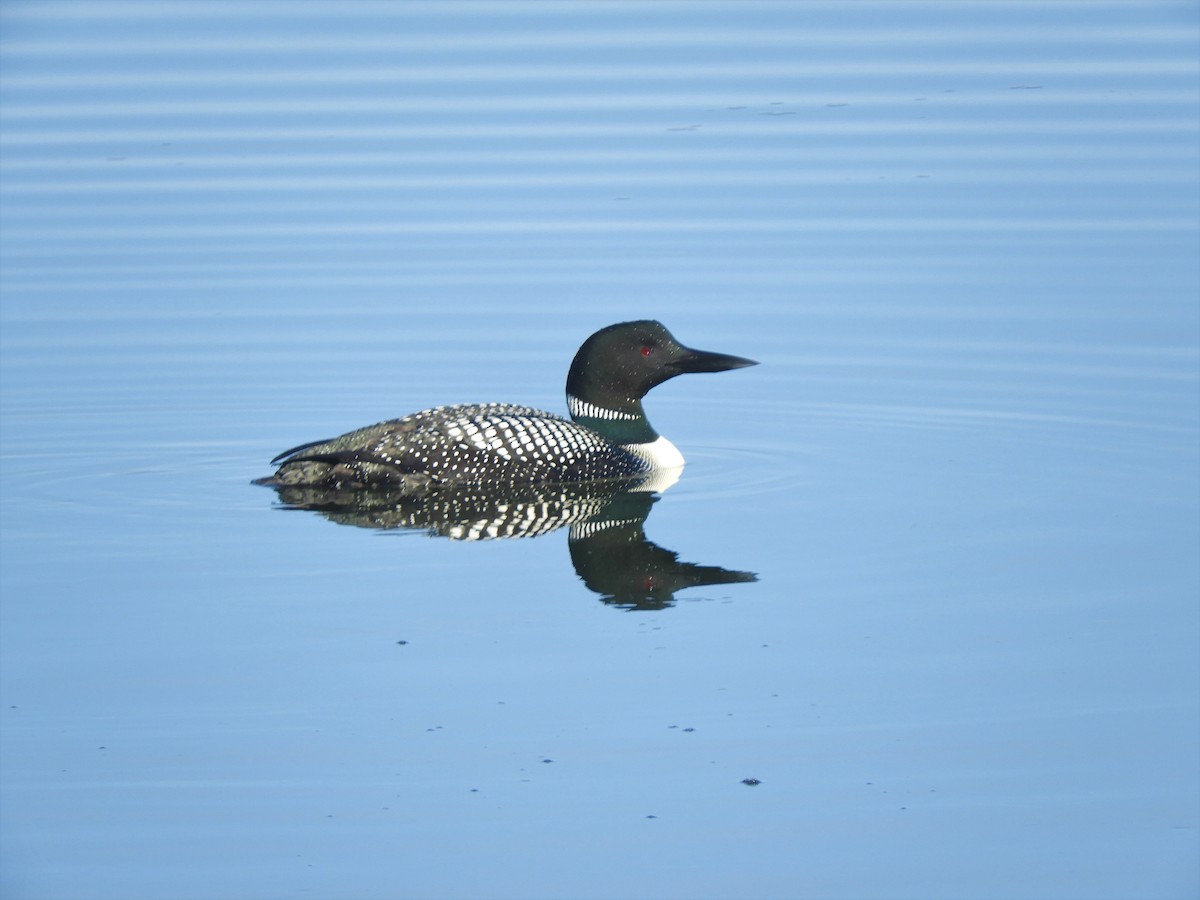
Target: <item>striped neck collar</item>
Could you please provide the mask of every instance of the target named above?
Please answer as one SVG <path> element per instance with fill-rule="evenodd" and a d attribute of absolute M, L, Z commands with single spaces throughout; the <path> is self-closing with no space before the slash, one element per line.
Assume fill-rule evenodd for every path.
<path fill-rule="evenodd" d="M 568 393 L 567 404 L 572 420 L 585 427 L 618 444 L 648 444 L 659 437 L 644 415 L 640 401 L 634 401 L 631 409 L 620 410 L 601 407 Z"/>
<path fill-rule="evenodd" d="M 568 393 L 567 398 L 567 407 L 573 419 L 585 418 L 607 420 L 618 420 L 631 421 L 644 420 L 644 416 L 638 413 L 603 408 L 582 400 Z"/>

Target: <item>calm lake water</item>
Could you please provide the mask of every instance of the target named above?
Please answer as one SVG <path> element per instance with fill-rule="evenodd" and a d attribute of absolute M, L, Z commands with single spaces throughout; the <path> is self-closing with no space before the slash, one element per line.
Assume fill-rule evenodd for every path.
<path fill-rule="evenodd" d="M 1199 891 L 1200 198 L 1195 4 L 1139 3 L 6 3 L 0 10 L 3 118 L 0 200 L 0 613 L 0 893 L 14 900 L 273 898 L 1191 898 Z M 441 403 L 504 400 L 562 412 L 565 371 L 579 343 L 601 325 L 657 317 L 688 345 L 759 359 L 758 368 L 670 381 L 647 398 L 649 417 L 689 458 L 678 484 L 629 513 L 637 559 L 746 573 L 728 584 L 680 579 L 641 604 L 620 591 L 633 562 L 592 570 L 565 527 L 527 539 L 459 540 L 290 508 L 252 482 L 284 448 Z"/>

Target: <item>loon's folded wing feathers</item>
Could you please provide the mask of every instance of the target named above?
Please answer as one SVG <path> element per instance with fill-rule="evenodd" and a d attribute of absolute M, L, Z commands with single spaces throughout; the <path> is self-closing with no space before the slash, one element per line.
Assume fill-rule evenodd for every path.
<path fill-rule="evenodd" d="M 272 465 L 277 465 L 287 461 L 293 461 L 289 458 L 299 455 L 303 451 L 329 443 L 333 439 L 325 439 L 316 441 L 308 442 L 289 449 L 277 455 L 270 461 Z"/>
<path fill-rule="evenodd" d="M 345 450 L 339 451 L 315 450 L 307 453 L 301 453 L 287 459 L 284 464 L 308 462 L 319 462 L 331 464 L 368 463 L 391 464 L 390 462 L 381 458 L 375 458 L 369 450 Z"/>
<path fill-rule="evenodd" d="M 401 458 L 389 451 L 415 451 L 442 445 L 449 441 L 457 443 L 464 449 L 470 449 L 465 439 L 453 433 L 469 426 L 486 427 L 494 416 L 528 416 L 553 419 L 560 418 L 542 410 L 527 406 L 503 403 L 484 403 L 480 404 L 464 404 L 426 409 L 401 418 L 382 421 L 330 439 L 307 442 L 284 451 L 270 461 L 274 466 L 307 461 L 337 462 L 369 462 L 406 468 Z"/>
<path fill-rule="evenodd" d="M 281 465 L 349 452 L 366 451 L 383 436 L 394 430 L 399 429 L 405 420 L 384 421 L 334 438 L 309 442 L 292 448 L 276 456 L 270 463 Z"/>

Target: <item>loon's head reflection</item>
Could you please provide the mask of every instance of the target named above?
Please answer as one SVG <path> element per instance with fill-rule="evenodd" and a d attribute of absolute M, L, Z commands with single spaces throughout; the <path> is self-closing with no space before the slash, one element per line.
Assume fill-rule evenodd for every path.
<path fill-rule="evenodd" d="M 588 588 L 601 595 L 604 602 L 621 608 L 643 610 L 663 609 L 673 604 L 676 592 L 685 588 L 731 583 L 756 581 L 757 577 L 752 573 L 679 561 L 679 555 L 646 540 L 644 522 L 656 497 L 648 493 L 628 492 L 613 498 L 600 517 L 572 527 L 569 542 L 570 555 L 577 574 Z"/>
<path fill-rule="evenodd" d="M 467 541 L 540 536 L 564 528 L 569 529 L 569 553 L 578 577 L 607 604 L 630 610 L 662 609 L 673 605 L 676 592 L 688 588 L 758 580 L 753 573 L 679 561 L 678 554 L 648 541 L 643 528 L 656 497 L 651 491 L 660 486 L 644 482 L 610 481 L 561 484 L 540 484 L 499 489 L 479 487 L 438 490 L 417 494 L 383 491 L 342 491 L 300 486 L 276 486 L 279 497 L 285 508 L 314 511 L 339 524 L 376 529 L 424 531 L 427 535 Z"/>

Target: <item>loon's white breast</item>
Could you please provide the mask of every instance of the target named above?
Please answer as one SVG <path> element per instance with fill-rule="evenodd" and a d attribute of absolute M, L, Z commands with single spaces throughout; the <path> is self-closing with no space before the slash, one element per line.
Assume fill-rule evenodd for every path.
<path fill-rule="evenodd" d="M 624 445 L 625 449 L 649 463 L 652 469 L 668 469 L 681 467 L 686 463 L 682 454 L 675 445 L 662 435 L 653 441 L 646 443 Z"/>

